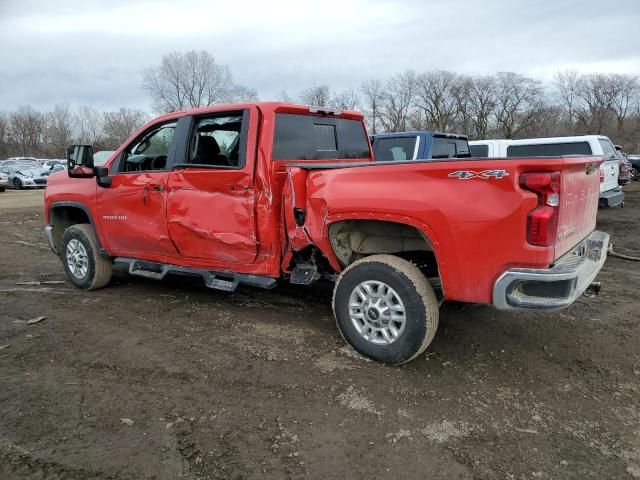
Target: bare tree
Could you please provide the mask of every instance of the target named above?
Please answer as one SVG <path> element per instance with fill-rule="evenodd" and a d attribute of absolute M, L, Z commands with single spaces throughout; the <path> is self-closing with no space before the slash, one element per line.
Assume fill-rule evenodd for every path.
<path fill-rule="evenodd" d="M 579 74 L 575 71 L 568 70 L 559 72 L 554 75 L 554 85 L 559 102 L 567 119 L 570 133 L 574 132 L 574 127 L 576 120 L 576 110 L 579 102 L 578 93 L 578 88 Z"/>
<path fill-rule="evenodd" d="M 466 83 L 466 93 L 467 97 L 466 102 L 466 110 L 473 127 L 473 134 L 475 138 L 482 139 L 487 138 L 497 103 L 496 90 L 496 78 L 492 76 L 482 76 L 468 79 Z"/>
<path fill-rule="evenodd" d="M 343 110 L 356 110 L 360 103 L 360 98 L 358 92 L 355 88 L 351 87 L 334 93 L 331 102 L 330 100 L 331 105 Z"/>
<path fill-rule="evenodd" d="M 46 138 L 48 154 L 58 158 L 64 158 L 66 154 L 66 147 L 72 143 L 73 129 L 73 116 L 68 104 L 61 104 L 55 106 L 53 110 L 46 115 Z"/>
<path fill-rule="evenodd" d="M 369 127 L 374 135 L 377 133 L 377 129 L 380 122 L 380 110 L 384 97 L 383 83 L 376 79 L 372 79 L 363 82 L 360 88 L 364 98 L 364 106 L 368 115 L 369 123 Z"/>
<path fill-rule="evenodd" d="M 17 111 L 10 113 L 10 135 L 17 148 L 18 152 L 24 156 L 32 156 L 38 153 L 43 142 L 45 127 L 45 119 L 43 114 L 28 106 L 22 106 Z"/>
<path fill-rule="evenodd" d="M 294 103 L 294 101 L 292 98 L 284 88 L 283 90 L 281 90 L 277 97 L 277 99 L 283 102 Z"/>
<path fill-rule="evenodd" d="M 512 72 L 499 72 L 496 77 L 496 120 L 500 131 L 505 138 L 513 138 L 536 122 L 536 117 L 541 111 L 544 104 L 542 87 L 540 81 Z"/>
<path fill-rule="evenodd" d="M 385 130 L 390 132 L 405 131 L 409 122 L 411 114 L 411 109 L 414 103 L 416 90 L 416 73 L 412 70 L 408 70 L 404 72 L 393 76 L 386 82 L 383 106 L 380 110 L 380 120 L 382 125 Z"/>
<path fill-rule="evenodd" d="M 590 74 L 579 77 L 576 90 L 580 103 L 576 110 L 576 117 L 584 129 L 584 133 L 592 133 L 601 134 L 612 117 L 613 93 L 608 77 L 604 74 Z"/>
<path fill-rule="evenodd" d="M 609 77 L 612 87 L 612 107 L 616 120 L 617 129 L 618 133 L 622 132 L 624 126 L 624 122 L 629 112 L 629 110 L 638 105 L 638 95 L 640 91 L 640 87 L 637 76 L 624 75 L 618 74 L 614 74 Z"/>
<path fill-rule="evenodd" d="M 146 122 L 146 116 L 143 111 L 128 109 L 123 107 L 116 111 L 110 112 L 105 112 L 103 116 L 104 120 L 103 126 L 105 138 L 105 148 L 110 149 L 115 149 L 125 141 L 129 136 Z"/>
<path fill-rule="evenodd" d="M 159 112 L 167 112 L 211 105 L 233 101 L 241 97 L 255 95 L 255 91 L 244 88 L 234 84 L 232 76 L 228 67 L 217 63 L 211 53 L 204 51 L 175 52 L 163 56 L 160 66 L 147 69 L 144 73 L 143 88 L 149 92 L 153 101 L 154 109 Z"/>
<path fill-rule="evenodd" d="M 460 93 L 463 87 L 461 79 L 457 74 L 449 71 L 438 70 L 422 74 L 417 79 L 416 90 L 416 107 L 424 114 L 427 125 L 427 128 L 446 132 L 452 129 L 455 121 L 459 114 L 460 100 Z"/>
<path fill-rule="evenodd" d="M 9 153 L 10 129 L 10 122 L 9 115 L 4 112 L 0 112 L 0 158 L 5 158 Z"/>
<path fill-rule="evenodd" d="M 253 102 L 258 101 L 258 95 L 256 90 L 243 86 L 237 85 L 233 88 L 230 100 L 234 102 Z"/>
<path fill-rule="evenodd" d="M 308 105 L 317 106 L 330 106 L 331 97 L 329 85 L 315 85 L 304 90 L 299 94 L 299 101 L 304 104 Z"/>
<path fill-rule="evenodd" d="M 76 110 L 74 118 L 75 119 L 76 135 L 78 142 L 92 145 L 96 148 L 102 148 L 102 132 L 104 116 L 95 107 L 87 105 L 82 105 Z"/>

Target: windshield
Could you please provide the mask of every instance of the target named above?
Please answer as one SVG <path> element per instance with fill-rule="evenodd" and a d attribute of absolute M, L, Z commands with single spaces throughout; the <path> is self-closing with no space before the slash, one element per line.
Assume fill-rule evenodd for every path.
<path fill-rule="evenodd" d="M 42 175 L 42 169 L 36 168 L 23 168 L 15 172 L 23 176 L 29 177 L 40 176 Z"/>

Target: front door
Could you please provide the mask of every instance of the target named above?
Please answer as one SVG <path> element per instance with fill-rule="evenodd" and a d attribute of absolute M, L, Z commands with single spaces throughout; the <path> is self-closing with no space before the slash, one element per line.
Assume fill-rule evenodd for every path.
<path fill-rule="evenodd" d="M 177 124 L 176 120 L 160 123 L 152 126 L 134 140 L 121 154 L 111 167 L 112 185 L 107 188 L 97 187 L 97 203 L 104 238 L 111 253 L 121 256 L 132 256 L 147 255 L 176 257 L 177 252 L 169 236 L 166 219 L 167 199 L 167 187 L 170 167 L 173 160 L 176 139 L 174 135 Z"/>
<path fill-rule="evenodd" d="M 167 220 L 170 237 L 181 255 L 186 258 L 205 260 L 218 266 L 246 265 L 254 262 L 257 256 L 258 242 L 256 236 L 255 189 L 253 183 L 254 156 L 247 152 L 255 152 L 255 134 L 249 135 L 249 125 L 250 109 L 234 111 L 223 111 L 192 118 L 191 133 L 182 153 L 183 158 L 176 161 L 169 176 L 167 202 Z M 257 111 L 252 110 L 252 114 L 257 116 Z"/>

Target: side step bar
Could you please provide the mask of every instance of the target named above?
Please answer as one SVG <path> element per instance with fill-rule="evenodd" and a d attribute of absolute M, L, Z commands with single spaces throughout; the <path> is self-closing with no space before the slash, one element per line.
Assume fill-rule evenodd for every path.
<path fill-rule="evenodd" d="M 247 285 L 267 289 L 271 289 L 275 287 L 277 283 L 275 279 L 269 277 L 256 275 L 214 271 L 153 262 L 129 258 L 119 257 L 114 259 L 114 264 L 120 267 L 127 268 L 129 274 L 156 280 L 162 280 L 169 274 L 173 274 L 195 276 L 201 277 L 208 288 L 231 292 L 235 291 L 239 284 Z"/>

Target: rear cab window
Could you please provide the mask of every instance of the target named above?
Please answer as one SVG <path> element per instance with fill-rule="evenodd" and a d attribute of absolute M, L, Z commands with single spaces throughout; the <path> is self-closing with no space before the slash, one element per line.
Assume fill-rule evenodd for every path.
<path fill-rule="evenodd" d="M 276 113 L 275 120 L 274 143 L 272 154 L 272 160 L 311 160 L 334 159 L 370 159 L 369 143 L 362 120 L 333 117 L 283 113 Z"/>
<path fill-rule="evenodd" d="M 418 136 L 407 136 L 405 137 L 382 137 L 376 138 L 373 145 L 374 159 L 376 161 L 402 161 L 415 159 L 415 154 L 417 153 L 418 143 Z"/>
<path fill-rule="evenodd" d="M 476 158 L 487 158 L 489 155 L 489 149 L 488 145 L 470 145 L 470 151 L 471 157 Z"/>
<path fill-rule="evenodd" d="M 466 139 L 447 137 L 434 136 L 432 140 L 431 155 L 432 159 L 463 158 L 467 158 L 471 156 L 468 142 Z"/>
<path fill-rule="evenodd" d="M 507 157 L 550 157 L 576 155 L 592 155 L 592 150 L 588 142 L 575 142 L 555 143 L 541 144 L 519 145 L 512 145 L 507 147 Z"/>

